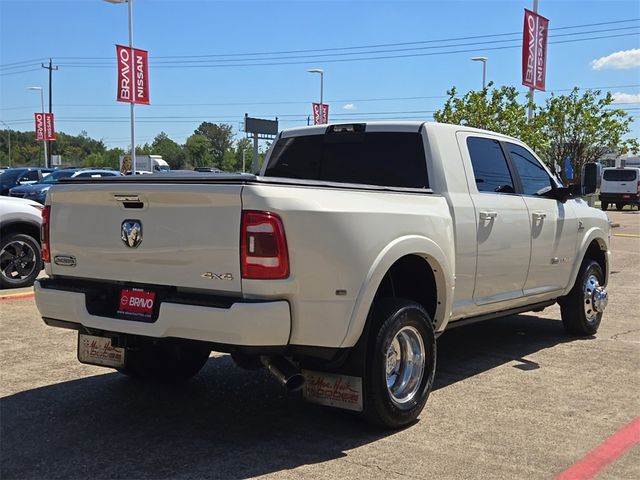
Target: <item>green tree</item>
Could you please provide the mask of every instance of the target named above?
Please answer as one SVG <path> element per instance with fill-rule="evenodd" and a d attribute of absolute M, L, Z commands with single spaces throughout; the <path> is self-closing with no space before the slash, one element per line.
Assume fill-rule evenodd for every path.
<path fill-rule="evenodd" d="M 244 137 L 237 141 L 236 146 L 236 156 L 238 160 L 237 167 L 237 171 L 242 171 L 243 159 L 243 153 L 244 151 L 245 171 L 250 172 L 252 168 L 253 158 L 253 150 L 252 141 L 248 138 Z"/>
<path fill-rule="evenodd" d="M 114 148 L 107 150 L 104 154 L 104 166 L 107 167 L 117 169 L 119 170 L 120 167 L 119 162 L 120 156 L 124 154 L 124 150 L 120 148 Z"/>
<path fill-rule="evenodd" d="M 597 161 L 607 153 L 623 154 L 629 151 L 637 152 L 639 147 L 638 140 L 634 138 L 624 138 L 629 133 L 633 118 L 621 109 L 611 108 L 614 99 L 610 92 L 602 96 L 600 90 L 587 90 L 581 94 L 576 86 L 569 95 L 552 95 L 547 100 L 539 115 L 542 119 L 542 132 L 546 139 L 543 154 L 549 162 L 554 162 L 559 166 L 561 179 L 566 183 L 568 179 L 565 164 L 566 158 L 570 159 L 575 183 L 580 181 L 579 173 L 585 163 Z"/>
<path fill-rule="evenodd" d="M 527 144 L 537 152 L 545 150 L 545 137 L 541 131 L 543 119 L 537 114 L 530 123 L 527 119 L 527 112 L 528 102 L 520 103 L 518 99 L 519 93 L 515 87 L 504 86 L 494 89 L 491 81 L 486 88 L 480 91 L 470 91 L 461 97 L 457 96 L 457 91 L 455 87 L 447 91 L 448 98 L 442 108 L 434 113 L 433 117 L 437 122 L 461 125 L 489 130 L 518 138 Z M 534 105 L 534 111 L 538 110 Z"/>
<path fill-rule="evenodd" d="M 221 164 L 220 169 L 227 172 L 233 172 L 240 171 L 242 164 L 238 165 L 237 151 L 231 149 L 226 151 L 223 157 L 223 160 Z"/>
<path fill-rule="evenodd" d="M 165 132 L 162 132 L 156 136 L 151 146 L 152 154 L 161 155 L 166 162 L 170 165 L 171 169 L 180 169 L 184 167 L 186 160 L 186 154 L 182 146 L 171 139 L 169 137 Z"/>
<path fill-rule="evenodd" d="M 83 167 L 104 167 L 105 159 L 104 155 L 98 152 L 94 152 L 85 157 L 81 165 Z"/>
<path fill-rule="evenodd" d="M 232 126 L 227 124 L 216 124 L 208 122 L 204 122 L 193 132 L 197 135 L 205 136 L 209 141 L 209 151 L 213 159 L 214 165 L 218 167 L 222 165 L 225 152 L 233 147 L 233 135 Z"/>
<path fill-rule="evenodd" d="M 203 166 L 213 166 L 213 158 L 210 152 L 210 144 L 209 140 L 205 135 L 194 134 L 187 138 L 185 145 L 188 161 L 192 167 Z"/>

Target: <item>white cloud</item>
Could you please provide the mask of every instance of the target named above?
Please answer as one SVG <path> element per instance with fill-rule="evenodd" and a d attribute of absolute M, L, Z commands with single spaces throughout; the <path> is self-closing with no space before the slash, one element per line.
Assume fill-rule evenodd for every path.
<path fill-rule="evenodd" d="M 355 105 L 351 103 L 347 104 L 345 104 L 342 108 L 345 110 L 353 110 L 355 109 Z"/>
<path fill-rule="evenodd" d="M 613 94 L 615 103 L 640 104 L 640 93 L 632 94 L 617 92 Z"/>
<path fill-rule="evenodd" d="M 611 54 L 592 61 L 591 66 L 593 70 L 614 69 L 618 70 L 623 69 L 628 69 L 636 67 L 640 67 L 640 48 L 633 49 L 615 52 Z"/>

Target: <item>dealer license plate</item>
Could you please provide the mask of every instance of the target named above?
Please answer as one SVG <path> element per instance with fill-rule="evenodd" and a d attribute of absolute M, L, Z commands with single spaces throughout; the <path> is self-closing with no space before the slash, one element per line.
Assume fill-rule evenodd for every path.
<path fill-rule="evenodd" d="M 155 299 L 156 299 L 156 292 L 135 288 L 126 288 L 121 290 L 119 304 L 117 312 L 120 316 L 131 317 L 136 317 L 142 320 L 147 320 L 152 318 Z"/>
<path fill-rule="evenodd" d="M 78 338 L 78 351 L 77 349 L 78 360 L 82 363 L 115 368 L 120 368 L 124 367 L 125 361 L 125 348 L 111 346 L 111 338 L 88 335 L 79 333 Z"/>

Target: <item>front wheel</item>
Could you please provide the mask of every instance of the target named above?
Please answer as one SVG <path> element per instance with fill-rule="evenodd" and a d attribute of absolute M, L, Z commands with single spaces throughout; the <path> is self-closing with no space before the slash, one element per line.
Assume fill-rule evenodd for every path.
<path fill-rule="evenodd" d="M 608 202 L 601 202 L 601 208 L 603 211 L 607 211 L 609 204 Z"/>
<path fill-rule="evenodd" d="M 368 360 L 365 369 L 365 383 L 364 416 L 374 424 L 388 428 L 398 428 L 413 422 L 423 409 L 433 386 L 436 362 L 436 343 L 433 325 L 429 316 L 422 306 L 412 301 L 397 299 L 383 299 L 372 306 L 372 328 L 368 344 Z"/>
<path fill-rule="evenodd" d="M 604 286 L 604 276 L 601 266 L 596 262 L 588 258 L 583 261 L 575 283 L 569 294 L 560 301 L 562 321 L 566 331 L 572 334 L 584 336 L 595 334 L 599 328 L 604 310 L 608 302 L 608 294 Z"/>

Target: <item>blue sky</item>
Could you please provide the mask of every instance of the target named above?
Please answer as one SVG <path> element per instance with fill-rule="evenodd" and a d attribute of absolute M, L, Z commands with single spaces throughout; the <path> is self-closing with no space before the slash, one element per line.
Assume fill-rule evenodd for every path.
<path fill-rule="evenodd" d="M 480 54 L 489 57 L 487 77 L 499 85 L 520 85 L 520 48 L 493 49 L 519 43 L 520 35 L 359 49 L 249 56 L 243 54 L 393 44 L 521 32 L 524 8 L 532 8 L 532 0 L 486 1 L 252 1 L 134 0 L 134 46 L 150 51 L 151 106 L 137 106 L 136 143 L 150 142 L 161 130 L 180 143 L 204 120 L 231 123 L 237 130 L 245 112 L 261 118 L 279 117 L 281 128 L 304 124 L 319 93 L 319 77 L 306 72 L 307 68 L 325 69 L 325 101 L 330 104 L 330 120 L 397 118 L 430 119 L 431 112 L 442 105 L 446 90 L 454 85 L 462 92 L 481 87 L 481 65 L 469 59 Z M 91 137 L 103 139 L 108 146 L 128 147 L 129 142 L 128 105 L 116 102 L 115 43 L 127 44 L 127 4 L 115 5 L 99 0 L 60 1 L 0 0 L 0 120 L 17 130 L 33 130 L 33 112 L 39 110 L 39 94 L 26 88 L 33 85 L 47 86 L 47 71 L 38 66 L 50 57 L 61 67 L 54 74 L 54 108 L 57 129 L 74 135 L 85 129 Z M 539 12 L 550 19 L 551 35 L 566 35 L 549 41 L 572 40 L 593 37 L 617 37 L 549 45 L 547 90 L 611 86 L 632 115 L 640 115 L 640 69 L 638 65 L 640 42 L 640 1 L 595 1 L 539 0 Z M 368 56 L 421 55 L 360 61 L 344 52 L 397 50 Z M 263 58 L 262 63 L 300 62 L 286 65 L 227 66 L 247 63 L 250 58 Z M 558 28 L 634 19 L 628 22 L 554 30 Z M 237 57 L 161 58 L 175 56 L 232 55 Z M 426 46 L 472 44 L 435 50 Z M 635 121 L 632 135 L 640 137 L 640 122 Z M 591 62 L 604 57 L 601 69 L 594 69 Z M 423 55 L 454 50 L 474 50 L 469 52 Z M 175 64 L 189 59 L 196 68 Z M 225 67 L 209 67 L 213 60 Z M 607 56 L 624 50 L 617 58 Z M 536 92 L 537 101 L 546 95 Z"/>

